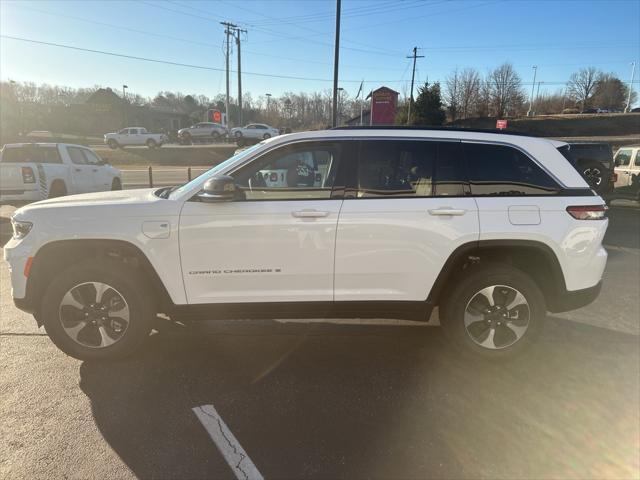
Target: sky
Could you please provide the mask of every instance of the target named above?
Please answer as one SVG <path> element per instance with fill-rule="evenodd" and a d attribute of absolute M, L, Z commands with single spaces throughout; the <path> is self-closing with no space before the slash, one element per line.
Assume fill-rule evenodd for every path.
<path fill-rule="evenodd" d="M 165 90 L 212 97 L 225 91 L 224 21 L 231 22 L 248 31 L 241 36 L 243 93 L 250 92 L 254 99 L 267 93 L 323 91 L 332 88 L 336 0 L 251 0 L 25 1 L 0 0 L 0 79 L 76 87 L 105 86 L 120 90 L 125 83 L 129 92 L 151 97 Z M 629 83 L 633 61 L 637 64 L 634 88 L 638 91 L 640 80 L 640 0 L 402 0 L 342 0 L 339 84 L 354 98 L 363 79 L 365 92 L 384 84 L 406 95 L 411 78 L 411 50 L 418 46 L 416 84 L 443 80 L 456 68 L 474 67 L 483 74 L 504 62 L 511 62 L 521 77 L 528 94 L 533 82 L 533 65 L 537 65 L 537 81 L 541 82 L 540 93 L 561 91 L 571 72 L 592 65 Z M 237 95 L 236 48 L 233 44 L 231 59 L 231 96 Z M 10 37 L 135 57 L 128 58 L 29 42 Z M 184 64 L 189 66 L 145 61 L 141 58 Z"/>

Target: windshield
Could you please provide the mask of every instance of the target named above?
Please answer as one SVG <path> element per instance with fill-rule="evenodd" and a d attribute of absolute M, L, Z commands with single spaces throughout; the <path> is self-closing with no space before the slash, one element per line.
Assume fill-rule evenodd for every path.
<path fill-rule="evenodd" d="M 222 171 L 223 171 L 229 166 L 244 159 L 263 146 L 266 142 L 260 142 L 236 153 L 236 154 L 219 164 L 187 183 L 173 190 L 169 194 L 169 198 L 175 198 L 185 192 L 190 190 L 202 182 L 207 180 Z"/>

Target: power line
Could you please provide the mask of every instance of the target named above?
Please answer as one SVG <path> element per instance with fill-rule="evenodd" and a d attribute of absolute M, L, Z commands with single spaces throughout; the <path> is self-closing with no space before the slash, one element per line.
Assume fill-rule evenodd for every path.
<path fill-rule="evenodd" d="M 1 34 L 0 38 L 40 45 L 50 46 L 90 53 L 160 64 L 211 71 L 224 72 L 224 68 L 184 63 L 161 59 L 137 56 L 107 51 L 80 47 L 13 36 Z M 332 82 L 332 79 L 325 78 L 303 77 L 298 76 L 250 72 L 245 71 L 244 74 L 254 76 L 305 81 Z M 367 82 L 386 83 L 396 83 L 402 80 L 392 79 L 372 79 Z M 545 85 L 558 85 L 562 86 L 566 84 L 566 81 L 545 81 Z M 342 79 L 341 82 L 356 83 L 360 83 L 362 79 Z M 531 85 L 531 82 L 521 82 L 521 85 Z M 636 79 L 633 83 L 640 83 L 640 79 Z M 435 80 L 434 83 L 438 82 L 442 83 L 442 80 Z M 232 74 L 238 71 L 230 70 Z"/>

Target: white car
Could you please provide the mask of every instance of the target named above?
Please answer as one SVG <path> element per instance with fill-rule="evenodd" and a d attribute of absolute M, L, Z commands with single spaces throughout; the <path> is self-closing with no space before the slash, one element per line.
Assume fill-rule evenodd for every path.
<path fill-rule="evenodd" d="M 256 139 L 266 139 L 280 135 L 278 129 L 265 124 L 252 123 L 247 125 L 244 127 L 240 127 L 232 128 L 230 132 L 231 136 L 237 139 L 245 138 Z"/>
<path fill-rule="evenodd" d="M 126 146 L 146 146 L 149 148 L 157 148 L 162 146 L 167 140 L 167 136 L 163 134 L 159 134 L 149 133 L 145 128 L 139 127 L 128 127 L 130 128 L 125 128 L 116 133 L 108 133 L 104 135 L 104 143 L 113 149 Z"/>
<path fill-rule="evenodd" d="M 179 137 L 185 141 L 204 139 L 210 139 L 214 141 L 218 141 L 227 137 L 228 133 L 227 129 L 225 126 L 218 123 L 208 122 L 201 122 L 192 126 L 178 130 Z"/>
<path fill-rule="evenodd" d="M 150 332 L 158 312 L 180 322 L 220 318 L 402 318 L 428 322 L 434 307 L 438 306 L 441 325 L 454 344 L 475 354 L 499 358 L 516 353 L 534 341 L 547 312 L 562 312 L 586 305 L 598 296 L 608 254 L 601 244 L 607 228 L 606 205 L 558 150 L 567 143 L 523 136 L 450 129 L 353 128 L 298 133 L 265 140 L 243 151 L 182 186 L 83 195 L 40 202 L 18 209 L 12 219 L 14 234 L 3 251 L 10 264 L 14 303 L 33 315 L 58 347 L 75 358 L 98 360 L 133 354 Z"/>
<path fill-rule="evenodd" d="M 640 184 L 640 146 L 621 147 L 616 153 L 614 157 L 614 169 L 616 176 L 615 185 L 614 183 L 615 188 L 632 186 L 633 185 Z"/>
<path fill-rule="evenodd" d="M 6 144 L 0 152 L 0 202 L 28 202 L 72 194 L 113 190 L 122 189 L 121 172 L 112 166 L 107 164 L 91 149 L 80 145 L 47 143 Z"/>

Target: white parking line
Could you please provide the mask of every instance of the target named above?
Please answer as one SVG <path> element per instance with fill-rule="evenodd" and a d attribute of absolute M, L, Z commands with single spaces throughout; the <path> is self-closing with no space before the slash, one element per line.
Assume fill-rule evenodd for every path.
<path fill-rule="evenodd" d="M 211 404 L 192 408 L 193 411 L 205 428 L 237 478 L 240 480 L 262 480 L 263 477 L 215 409 Z"/>

